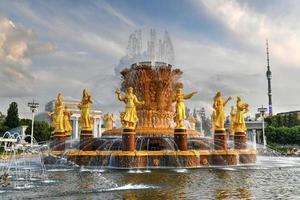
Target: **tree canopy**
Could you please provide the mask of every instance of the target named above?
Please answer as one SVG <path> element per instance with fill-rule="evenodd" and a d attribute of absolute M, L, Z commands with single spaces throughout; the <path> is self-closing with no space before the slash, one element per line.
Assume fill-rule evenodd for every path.
<path fill-rule="evenodd" d="M 36 140 L 37 142 L 41 142 L 46 141 L 50 139 L 51 132 L 51 128 L 48 123 L 47 123 L 43 121 L 35 121 L 34 124 L 34 129 L 33 136 Z M 31 134 L 31 126 L 28 126 L 28 127 L 25 132 L 27 136 Z M 25 141 L 29 142 L 31 140 L 29 139 Z"/>
<path fill-rule="evenodd" d="M 265 131 L 266 131 L 266 135 L 268 142 L 268 143 L 283 144 L 295 144 L 300 145 L 300 121 L 297 116 L 297 114 L 289 114 L 291 115 L 280 116 L 282 115 L 277 115 L 267 118 L 266 121 L 268 125 Z"/>
<path fill-rule="evenodd" d="M 283 116 L 281 115 L 277 115 L 270 117 L 266 118 L 266 123 L 267 121 L 268 126 L 277 127 L 292 127 L 300 125 L 300 121 L 296 113 L 287 115 Z"/>
<path fill-rule="evenodd" d="M 7 114 L 4 125 L 8 127 L 10 129 L 18 127 L 20 124 L 20 122 L 18 112 L 18 106 L 16 102 L 12 102 L 9 106 L 8 111 L 7 109 Z"/>

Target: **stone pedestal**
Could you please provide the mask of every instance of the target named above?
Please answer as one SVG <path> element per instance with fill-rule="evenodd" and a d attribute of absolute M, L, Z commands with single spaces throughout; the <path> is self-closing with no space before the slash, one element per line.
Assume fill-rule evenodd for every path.
<path fill-rule="evenodd" d="M 186 129 L 175 129 L 174 134 L 174 140 L 177 146 L 178 150 L 182 151 L 186 151 L 188 150 L 187 137 Z"/>
<path fill-rule="evenodd" d="M 80 150 L 89 151 L 93 150 L 93 131 L 91 130 L 81 130 L 80 137 L 80 143 L 79 148 Z"/>
<path fill-rule="evenodd" d="M 65 132 L 54 132 L 52 136 L 50 138 L 50 149 L 56 151 L 64 151 L 65 149 L 65 142 L 67 137 L 66 136 Z"/>
<path fill-rule="evenodd" d="M 224 130 L 215 130 L 214 137 L 214 149 L 217 150 L 227 150 L 227 146 L 226 131 Z"/>
<path fill-rule="evenodd" d="M 247 142 L 246 133 L 244 132 L 235 132 L 234 139 L 234 148 L 239 150 L 240 149 L 247 149 Z"/>
<path fill-rule="evenodd" d="M 122 138 L 122 150 L 125 151 L 135 151 L 136 149 L 136 136 L 135 129 L 123 129 Z"/>

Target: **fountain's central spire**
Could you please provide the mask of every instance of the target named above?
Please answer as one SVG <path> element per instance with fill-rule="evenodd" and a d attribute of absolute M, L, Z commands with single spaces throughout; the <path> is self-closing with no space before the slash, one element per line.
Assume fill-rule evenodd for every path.
<path fill-rule="evenodd" d="M 154 29 L 150 29 L 150 35 L 146 34 L 146 32 L 140 29 L 133 32 L 135 33 L 130 34 L 127 47 L 126 53 L 127 54 L 120 59 L 120 63 L 116 66 L 115 70 L 116 74 L 119 74 L 125 66 L 129 66 L 134 63 L 137 63 L 143 61 L 159 62 L 163 62 L 168 63 L 173 65 L 175 62 L 175 54 L 173 44 L 170 35 L 166 30 L 162 36 Z"/>

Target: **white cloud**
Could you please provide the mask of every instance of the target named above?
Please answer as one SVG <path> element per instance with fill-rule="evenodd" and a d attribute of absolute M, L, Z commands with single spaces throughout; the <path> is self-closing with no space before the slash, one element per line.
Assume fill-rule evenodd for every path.
<path fill-rule="evenodd" d="M 115 9 L 110 5 L 109 4 L 104 2 L 103 0 L 101 3 L 101 4 L 108 13 L 113 16 L 116 17 L 127 25 L 128 25 L 132 28 L 135 28 L 136 26 L 136 24 L 131 20 L 120 12 Z"/>
<path fill-rule="evenodd" d="M 14 97 L 27 96 L 32 94 L 33 90 L 33 86 L 36 78 L 34 72 L 32 68 L 32 62 L 30 56 L 39 53 L 45 52 L 46 45 L 48 49 L 47 52 L 51 49 L 51 44 L 44 45 L 35 40 L 32 30 L 14 22 L 6 18 L 0 18 L 0 78 L 1 82 L 0 87 L 0 97 Z"/>
<path fill-rule="evenodd" d="M 114 89 L 119 86 L 120 77 L 114 75 L 113 67 L 125 53 L 127 40 L 131 32 L 135 30 L 138 25 L 137 20 L 145 26 L 158 24 L 147 16 L 135 16 L 133 12 L 128 16 L 119 8 L 114 7 L 103 1 L 76 7 L 71 10 L 65 10 L 62 3 L 49 3 L 41 9 L 43 3 L 36 6 L 26 2 L 8 3 L 2 7 L 10 7 L 9 12 L 4 12 L 0 4 L 0 11 L 9 16 L 16 16 L 22 24 L 0 17 L 0 96 L 7 97 L 35 95 L 40 103 L 44 103 L 54 98 L 59 91 L 68 96 L 80 98 L 82 88 L 88 88 L 103 110 L 116 110 L 120 106 L 113 93 Z M 281 12 L 290 11 L 286 14 L 275 17 L 249 6 L 246 1 L 210 1 L 194 2 L 202 14 L 207 15 L 208 22 L 216 20 L 222 27 L 217 28 L 210 24 L 211 30 L 198 33 L 191 33 L 193 28 L 189 29 L 174 20 L 164 24 L 172 29 L 170 33 L 174 46 L 177 63 L 184 73 L 183 78 L 187 92 L 194 90 L 199 91 L 199 95 L 186 103 L 192 106 L 205 106 L 210 107 L 213 96 L 217 90 L 222 90 L 225 96 L 242 94 L 246 101 L 251 104 L 254 112 L 257 106 L 267 102 L 266 91 L 265 64 L 265 38 L 270 39 L 271 55 L 271 65 L 273 72 L 273 80 L 274 108 L 276 112 L 286 110 L 296 104 L 300 93 L 297 81 L 297 67 L 300 63 L 300 58 L 297 54 L 300 49 L 300 27 L 294 27 L 299 16 L 292 8 L 284 8 Z M 228 34 L 211 41 L 207 32 L 225 28 Z M 291 95 L 286 88 L 296 92 Z M 37 40 L 37 36 L 42 38 L 41 42 Z M 227 41 L 231 45 L 224 45 Z M 165 23 L 165 19 L 160 22 Z"/>
<path fill-rule="evenodd" d="M 273 85 L 273 105 L 275 112 L 280 112 L 288 110 L 299 109 L 298 101 L 300 92 L 298 85 L 298 79 L 295 74 L 299 73 L 300 59 L 298 53 L 300 50 L 300 28 L 295 26 L 298 22 L 294 20 L 299 18 L 299 12 L 290 5 L 286 4 L 286 8 L 279 8 L 281 14 L 275 16 L 270 12 L 265 11 L 263 12 L 250 5 L 251 1 L 195 1 L 194 4 L 199 7 L 199 12 L 206 11 L 212 19 L 217 21 L 224 27 L 228 33 L 229 40 L 232 44 L 230 49 L 216 41 L 217 46 L 210 42 L 207 49 L 196 42 L 187 46 L 192 48 L 186 48 L 186 52 L 192 57 L 197 56 L 192 52 L 196 51 L 200 55 L 198 59 L 200 63 L 204 63 L 209 72 L 204 75 L 211 77 L 215 74 L 221 74 L 222 79 L 220 83 L 227 82 L 228 86 L 233 89 L 239 89 L 240 92 L 245 94 L 246 99 L 253 105 L 254 109 L 261 104 L 267 104 L 266 81 L 265 73 L 266 67 L 265 40 L 269 39 L 270 44 L 271 62 L 271 68 L 273 72 L 272 87 Z M 191 58 L 187 58 L 192 65 L 196 60 Z M 218 69 L 218 72 L 213 69 Z M 287 87 L 289 92 L 287 93 Z"/>
<path fill-rule="evenodd" d="M 99 52 L 100 53 L 114 56 L 119 57 L 124 55 L 125 54 L 125 50 L 117 42 L 107 38 L 102 37 L 99 35 L 92 33 L 83 33 L 79 39 L 78 42 L 82 44 L 87 46 L 92 49 Z"/>
<path fill-rule="evenodd" d="M 275 17 L 271 14 L 266 12 L 262 13 L 250 7 L 246 1 L 199 1 L 194 3 L 203 9 L 202 5 L 213 16 L 220 21 L 230 30 L 233 37 L 242 44 L 247 46 L 252 49 L 260 49 L 264 50 L 265 40 L 269 38 L 273 59 L 277 62 L 288 65 L 300 65 L 300 58 L 297 52 L 300 52 L 300 28 L 294 25 L 298 23 L 295 19 L 296 15 L 293 11 L 297 12 L 290 5 L 286 4 L 286 12 L 289 11 L 289 13 L 283 14 Z"/>
<path fill-rule="evenodd" d="M 245 100 L 251 104 L 251 113 L 256 113 L 256 107 L 261 105 L 261 102 L 264 102 L 265 88 L 261 86 L 265 86 L 265 72 L 263 66 L 259 70 L 259 66 L 263 65 L 264 61 L 264 58 L 258 58 L 256 54 L 252 54 L 234 49 L 229 49 L 219 45 L 202 41 L 196 41 L 188 37 L 180 38 L 176 37 L 173 41 L 176 48 L 176 57 L 178 66 L 183 72 L 182 78 L 186 91 L 188 92 L 196 90 L 199 94 L 186 103 L 192 107 L 197 107 L 201 106 L 205 107 L 208 111 L 211 110 L 212 99 L 217 91 L 222 91 L 225 97 L 231 95 L 235 97 L 240 94 Z M 235 100 L 229 104 L 234 105 L 235 104 Z"/>
<path fill-rule="evenodd" d="M 31 60 L 25 56 L 25 55 L 28 50 L 28 43 L 32 36 L 32 32 L 24 27 L 16 25 L 13 22 L 6 18 L 0 18 L 0 77 L 1 81 L 0 90 L 0 96 L 11 96 L 28 95 L 31 91 L 31 80 L 34 78 L 31 74 Z"/>

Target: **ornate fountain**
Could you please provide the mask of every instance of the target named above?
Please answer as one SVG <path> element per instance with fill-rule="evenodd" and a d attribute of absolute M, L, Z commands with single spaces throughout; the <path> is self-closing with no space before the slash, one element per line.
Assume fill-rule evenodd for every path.
<path fill-rule="evenodd" d="M 234 132 L 234 149 L 229 149 L 227 145 L 228 141 L 227 133 L 224 127 L 224 119 L 225 117 L 224 108 L 231 97 L 224 101 L 219 91 L 214 99 L 214 116 L 213 120 L 214 128 L 214 137 L 205 137 L 200 133 L 195 130 L 190 130 L 186 128 L 184 124 L 185 117 L 185 110 L 184 101 L 196 94 L 195 92 L 188 94 L 183 94 L 183 84 L 179 81 L 183 72 L 179 69 L 175 69 L 170 65 L 163 63 L 140 62 L 132 65 L 121 72 L 122 78 L 121 90 L 116 90 L 117 98 L 125 103 L 125 111 L 120 113 L 120 117 L 122 124 L 122 128 L 118 129 L 111 129 L 107 130 L 103 133 L 101 138 L 92 138 L 91 129 L 82 128 L 78 149 L 61 149 L 62 145 L 57 145 L 57 139 L 52 141 L 52 150 L 48 152 L 49 154 L 64 155 L 67 159 L 80 165 L 94 165 L 103 167 L 122 168 L 174 167 L 197 167 L 205 165 L 235 165 L 241 163 L 252 163 L 256 161 L 256 150 L 247 148 L 247 140 L 246 127 L 244 127 L 243 116 L 244 111 L 249 108 L 247 104 L 242 104 L 240 98 L 238 98 L 237 107 L 238 112 L 236 120 L 233 126 Z M 92 103 L 90 96 L 84 92 L 82 103 Z M 57 162 L 49 156 L 45 159 L 47 163 Z M 85 119 L 88 119 L 87 110 L 83 112 Z M 57 133 L 54 132 L 52 138 L 56 138 Z M 60 137 L 63 134 L 59 132 Z"/>

